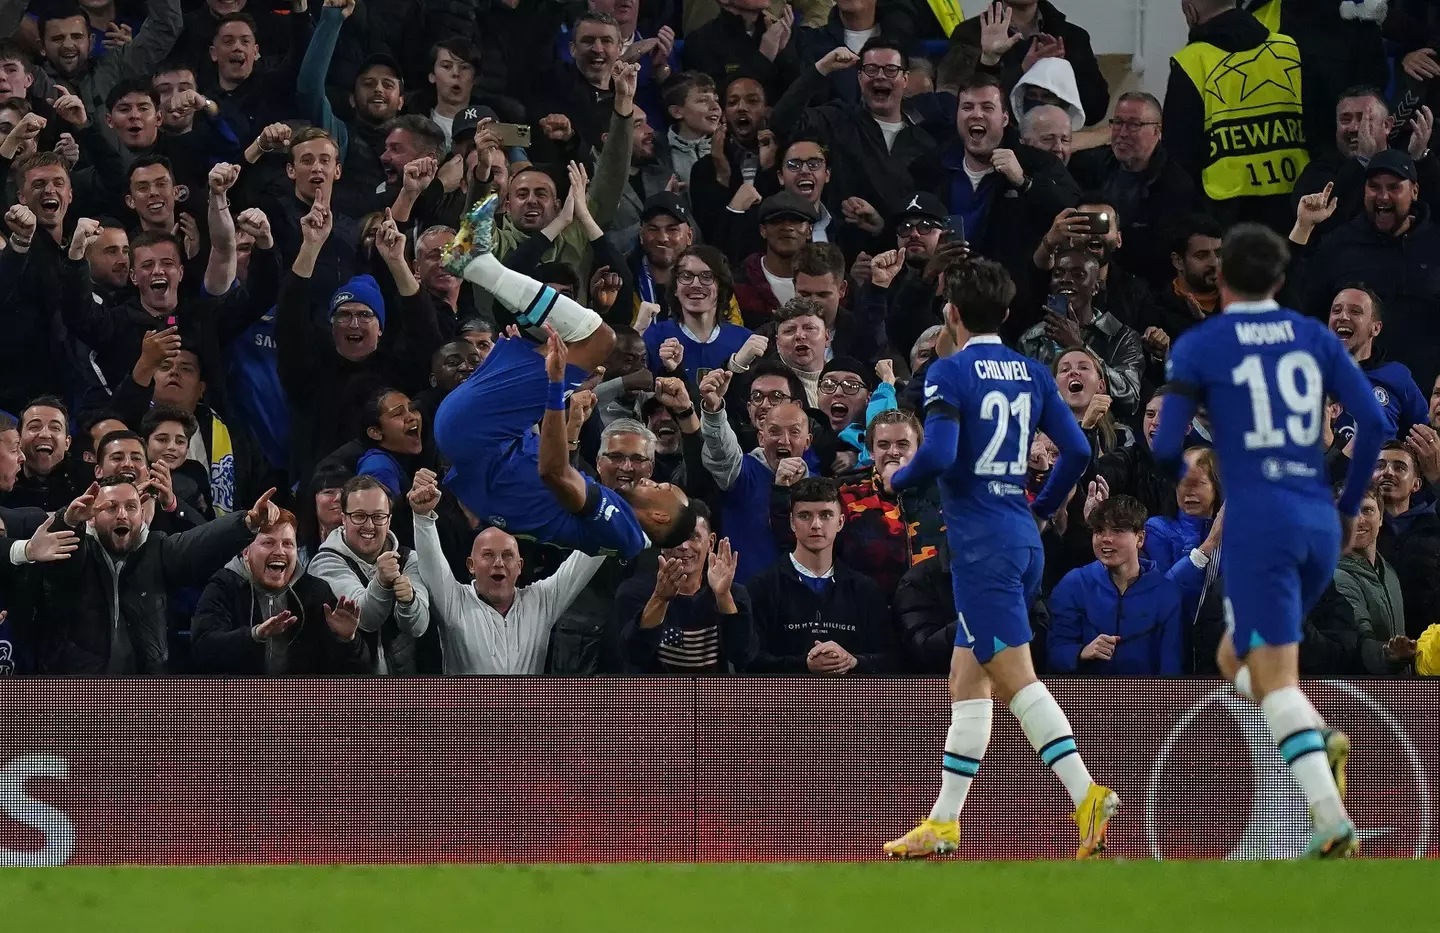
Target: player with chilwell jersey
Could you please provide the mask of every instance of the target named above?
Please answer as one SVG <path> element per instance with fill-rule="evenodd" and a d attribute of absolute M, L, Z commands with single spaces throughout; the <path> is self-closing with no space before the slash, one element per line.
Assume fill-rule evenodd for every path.
<path fill-rule="evenodd" d="M 1167 363 L 1169 384 L 1152 448 L 1157 462 L 1178 473 L 1186 430 L 1199 405 L 1207 410 L 1228 504 L 1223 551 L 1227 637 L 1222 639 L 1216 663 L 1240 693 L 1259 702 L 1280 751 L 1310 805 L 1314 829 L 1307 854 L 1319 858 L 1347 857 L 1358 851 L 1358 838 L 1342 802 L 1349 739 L 1326 726 L 1298 685 L 1298 656 L 1302 619 L 1328 586 L 1350 533 L 1384 438 L 1384 419 L 1368 381 L 1339 339 L 1319 322 L 1279 306 L 1272 297 L 1281 286 L 1290 255 L 1284 240 L 1265 227 L 1249 224 L 1234 227 L 1224 238 L 1220 282 L 1222 313 L 1182 334 Z M 1322 442 L 1327 395 L 1340 400 L 1356 427 L 1352 457 L 1338 509 L 1328 482 Z"/>
<path fill-rule="evenodd" d="M 1094 782 L 1081 758 L 1067 717 L 1033 671 L 1028 610 L 1038 592 L 1044 562 L 1037 519 L 1046 520 L 1059 510 L 1089 461 L 1090 447 L 1046 367 L 1003 346 L 998 333 L 1016 289 L 1001 265 L 975 258 L 945 270 L 945 327 L 958 352 L 931 365 L 925 389 L 925 440 L 908 466 L 888 471 L 883 478 L 895 490 L 939 478 L 959 621 L 949 678 L 953 714 L 944 749 L 941 792 L 929 816 L 907 834 L 883 846 L 891 857 L 912 858 L 951 853 L 959 846 L 959 814 L 989 742 L 993 715 L 992 690 L 1007 702 L 1036 751 L 1061 780 L 1072 799 L 1081 837 L 1076 858 L 1089 858 L 1104 850 L 1106 827 L 1121 803 L 1115 792 Z M 1025 490 L 1031 439 L 1039 428 L 1058 444 L 1060 457 L 1032 507 Z"/>

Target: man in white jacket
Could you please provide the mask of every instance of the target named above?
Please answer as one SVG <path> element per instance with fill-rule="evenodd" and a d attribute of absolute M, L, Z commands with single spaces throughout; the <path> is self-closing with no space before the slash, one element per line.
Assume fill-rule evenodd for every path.
<path fill-rule="evenodd" d="M 465 566 L 474 579 L 470 586 L 456 582 L 441 548 L 434 514 L 441 497 L 436 474 L 424 469 L 417 472 L 408 498 L 413 515 L 419 575 L 431 595 L 441 622 L 443 670 L 446 675 L 501 674 L 543 674 L 551 631 L 557 621 L 593 577 L 605 558 L 573 552 L 553 575 L 530 586 L 517 589 L 516 582 L 524 565 L 515 538 L 499 528 L 487 528 L 477 536 Z"/>
<path fill-rule="evenodd" d="M 363 475 L 348 480 L 341 492 L 342 524 L 323 541 L 306 572 L 326 582 L 336 597 L 355 601 L 360 607 L 359 628 L 376 658 L 375 673 L 411 676 L 424 672 L 417 668 L 417 642 L 430 626 L 430 594 L 420 575 L 416 554 L 401 547 L 390 527 L 393 507 L 389 492 L 371 476 Z"/>

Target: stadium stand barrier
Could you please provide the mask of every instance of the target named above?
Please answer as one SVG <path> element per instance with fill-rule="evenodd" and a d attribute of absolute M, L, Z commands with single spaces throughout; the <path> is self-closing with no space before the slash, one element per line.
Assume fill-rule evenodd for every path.
<path fill-rule="evenodd" d="M 0 865 L 550 861 L 874 859 L 881 842 L 928 811 L 949 707 L 941 681 L 750 679 L 520 679 L 301 681 L 0 681 Z M 1111 854 L 1130 858 L 1285 857 L 1301 851 L 1308 827 L 1303 801 L 1280 761 L 1258 710 L 1218 683 L 1204 681 L 1062 680 L 1051 683 L 1097 776 L 1117 789 L 1126 803 L 1110 834 Z M 1349 805 L 1369 856 L 1437 856 L 1437 788 L 1440 784 L 1440 683 L 1361 680 L 1312 682 L 1306 689 L 1328 721 L 1353 736 Z M 1076 842 L 1064 794 L 1002 710 L 965 817 L 961 856 L 975 858 L 1069 858 Z"/>

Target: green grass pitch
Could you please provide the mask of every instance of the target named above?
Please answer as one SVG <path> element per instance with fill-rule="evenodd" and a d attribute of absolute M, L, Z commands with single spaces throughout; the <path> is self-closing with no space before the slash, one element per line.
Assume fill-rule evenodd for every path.
<path fill-rule="evenodd" d="M 1435 862 L 1354 861 L 1342 863 L 1108 862 L 1083 864 L 1052 862 L 822 863 L 744 864 L 350 867 L 318 866 L 0 870 L 0 912 L 5 930 L 220 933 L 446 931 L 683 933 L 787 931 L 975 930 L 979 933 L 1141 933 L 1333 931 L 1415 931 L 1440 929 L 1431 900 L 1440 869 Z"/>

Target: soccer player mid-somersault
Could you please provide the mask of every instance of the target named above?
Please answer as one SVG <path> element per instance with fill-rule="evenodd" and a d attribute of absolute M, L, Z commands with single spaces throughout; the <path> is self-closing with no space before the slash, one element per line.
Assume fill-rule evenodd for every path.
<path fill-rule="evenodd" d="M 628 560 L 652 542 L 659 547 L 675 546 L 691 537 L 696 518 L 680 488 L 643 479 L 624 491 L 601 487 L 570 466 L 565 424 L 567 388 L 576 385 L 609 355 L 616 336 L 596 313 L 532 279 L 504 267 L 489 251 L 497 200 L 493 194 L 471 208 L 445 257 L 446 268 L 483 288 L 514 313 L 524 336 L 499 339 L 480 369 L 446 397 L 435 416 L 435 442 L 454 467 L 447 484 L 472 513 L 493 526 L 589 553 L 614 552 Z"/>
<path fill-rule="evenodd" d="M 1027 613 L 1041 582 L 1044 558 L 1036 518 L 1047 519 L 1061 507 L 1089 460 L 1089 445 L 1044 365 L 1005 348 L 997 334 L 1016 290 L 1006 271 L 994 261 L 974 260 L 945 270 L 945 325 L 959 351 L 931 365 L 925 388 L 925 438 L 911 463 L 886 479 L 896 489 L 940 478 L 958 622 L 949 678 L 953 714 L 944 749 L 941 791 L 928 818 L 904 836 L 883 846 L 894 857 L 913 858 L 954 852 L 960 840 L 958 817 L 990 739 L 993 711 L 992 690 L 1007 702 L 1034 748 L 1062 781 L 1074 804 L 1080 835 L 1077 858 L 1089 858 L 1104 850 L 1106 827 L 1121 803 L 1113 791 L 1094 782 L 1080 756 L 1067 717 L 1035 674 L 1028 646 L 1032 636 Z M 1032 507 L 1024 494 L 1029 451 L 1037 426 L 1057 443 L 1061 455 Z"/>
<path fill-rule="evenodd" d="M 1184 333 L 1167 362 L 1169 385 L 1153 446 L 1157 461 L 1175 471 L 1183 465 L 1182 446 L 1198 404 L 1207 409 L 1228 503 L 1222 555 L 1228 637 L 1221 642 L 1216 662 L 1242 695 L 1258 700 L 1281 754 L 1308 800 L 1315 827 L 1306 855 L 1321 858 L 1347 857 L 1358 851 L 1358 838 L 1342 802 L 1349 739 L 1326 725 L 1298 685 L 1298 653 L 1303 617 L 1328 587 L 1383 444 L 1384 420 L 1368 381 L 1342 344 L 1322 323 L 1280 307 L 1273 297 L 1282 285 L 1290 254 L 1283 239 L 1258 225 L 1240 225 L 1225 235 L 1219 279 L 1224 312 Z M 1327 396 L 1338 398 L 1357 426 L 1352 457 L 1338 508 L 1329 485 L 1322 441 Z"/>

